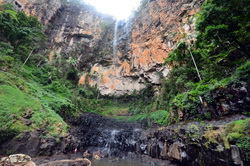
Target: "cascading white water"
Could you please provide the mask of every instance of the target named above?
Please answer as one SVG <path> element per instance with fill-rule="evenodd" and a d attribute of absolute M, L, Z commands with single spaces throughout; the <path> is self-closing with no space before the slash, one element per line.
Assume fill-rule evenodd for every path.
<path fill-rule="evenodd" d="M 103 152 L 111 153 L 110 152 L 112 147 L 110 146 L 114 143 L 118 143 L 117 142 L 115 139 L 116 135 L 119 134 L 120 131 L 118 130 L 112 130 L 107 132 L 109 132 L 108 136 L 109 135 L 110 136 L 109 139 L 108 139 L 104 149 L 103 148 Z"/>
<path fill-rule="evenodd" d="M 126 39 L 127 43 L 125 44 L 129 45 L 130 44 L 130 40 L 128 40 L 129 38 L 129 18 L 127 18 L 126 21 L 125 32 L 126 30 L 126 37 L 127 41 Z"/>
<path fill-rule="evenodd" d="M 113 130 L 112 129 L 111 134 L 110 142 L 117 142 L 115 140 L 115 136 L 121 131 L 118 130 Z"/>
<path fill-rule="evenodd" d="M 129 22 L 128 21 L 130 20 L 126 19 L 125 22 L 125 26 L 126 36 L 128 36 L 129 32 L 129 30 L 128 27 L 129 29 L 128 24 Z"/>
<path fill-rule="evenodd" d="M 113 45 L 113 50 L 114 62 L 116 65 L 118 58 L 117 59 L 118 48 L 118 33 L 117 35 L 118 29 L 118 21 L 119 23 L 118 19 L 115 24 L 114 34 Z"/>

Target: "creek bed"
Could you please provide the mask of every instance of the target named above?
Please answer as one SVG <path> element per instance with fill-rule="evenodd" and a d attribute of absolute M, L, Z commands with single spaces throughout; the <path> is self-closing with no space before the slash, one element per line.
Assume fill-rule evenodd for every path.
<path fill-rule="evenodd" d="M 92 164 L 91 166 L 151 166 L 149 165 L 144 163 L 131 161 L 127 160 L 120 159 L 116 158 L 108 159 L 109 158 L 105 158 L 100 160 L 95 160 L 93 159 L 91 160 Z M 32 159 L 37 165 L 37 166 L 41 165 L 45 163 L 61 160 L 75 160 L 77 158 L 81 158 L 81 155 L 79 154 L 76 155 L 72 154 L 70 155 L 57 155 L 51 156 L 37 157 Z"/>
<path fill-rule="evenodd" d="M 104 159 L 100 160 L 92 160 L 92 166 L 150 166 L 150 165 L 138 162 L 129 161 L 127 160 L 122 160 L 122 159 L 118 161 L 115 160 L 117 159 L 113 159 L 112 161 L 108 159 Z"/>

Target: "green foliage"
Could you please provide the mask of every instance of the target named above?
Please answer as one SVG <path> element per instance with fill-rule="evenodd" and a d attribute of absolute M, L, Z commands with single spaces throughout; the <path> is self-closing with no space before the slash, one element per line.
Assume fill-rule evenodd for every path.
<path fill-rule="evenodd" d="M 246 0 L 230 0 L 226 2 L 223 0 L 207 0 L 203 5 L 199 17 L 197 21 L 197 30 L 200 32 L 197 38 L 197 46 L 201 48 L 205 48 L 211 51 L 214 49 L 219 47 L 222 50 L 226 50 L 234 48 L 239 49 L 247 55 L 249 56 L 245 43 L 247 38 L 249 37 L 250 17 L 249 8 L 250 10 L 250 2 Z"/>
<path fill-rule="evenodd" d="M 249 81 L 250 79 L 250 74 L 249 76 L 250 70 L 250 61 L 249 59 L 246 63 L 237 68 L 237 69 L 234 74 L 230 77 L 229 83 L 239 83 L 241 81 Z"/>
<path fill-rule="evenodd" d="M 11 67 L 14 60 L 13 56 L 12 58 L 14 52 L 13 51 L 14 48 L 8 43 L 4 42 L 0 42 L 0 68 L 6 67 L 9 68 Z"/>
<path fill-rule="evenodd" d="M 188 62 L 192 62 L 190 60 L 190 56 L 188 52 L 188 45 L 184 42 L 180 42 L 182 43 L 179 43 L 177 47 L 174 51 L 170 53 L 168 58 L 164 60 L 166 61 L 165 62 L 172 66 L 182 66 L 188 63 Z"/>
<path fill-rule="evenodd" d="M 169 122 L 170 115 L 169 112 L 162 110 L 160 110 L 149 114 L 149 118 L 153 119 L 155 123 L 156 121 L 156 123 L 161 125 L 165 125 L 169 124 L 170 120 Z"/>
<path fill-rule="evenodd" d="M 170 116 L 169 112 L 163 110 L 159 110 L 155 112 L 141 114 L 135 115 L 131 117 L 129 117 L 128 121 L 135 122 L 143 122 L 147 123 L 145 125 L 149 127 L 153 124 L 151 123 L 156 123 L 160 125 L 166 125 L 170 123 L 169 119 L 170 117 Z"/>
<path fill-rule="evenodd" d="M 148 108 L 153 106 L 151 105 L 150 105 L 154 99 L 153 100 L 154 94 L 154 92 L 153 85 L 149 83 L 146 83 L 146 88 L 138 92 L 135 92 L 130 96 L 129 97 L 132 102 L 130 106 L 130 110 L 131 114 L 147 113 L 147 112 L 151 110 Z"/>
<path fill-rule="evenodd" d="M 1 91 L 0 98 L 0 102 L 1 110 L 4 111 L 6 110 L 7 112 L 11 110 L 13 114 L 20 114 L 21 112 L 19 111 L 22 107 L 27 108 L 40 109 L 42 108 L 38 100 L 31 96 L 27 94 L 22 92 L 20 89 L 7 85 L 3 85 L 1 86 L 0 87 L 0 93 Z"/>
<path fill-rule="evenodd" d="M 191 51 L 198 65 L 198 68 L 201 68 L 200 63 L 201 65 L 200 60 L 201 60 L 199 54 L 197 53 L 193 50 L 188 48 L 188 44 L 184 42 L 183 42 L 179 44 L 178 44 L 177 48 L 173 51 L 165 61 L 165 62 L 171 66 L 173 66 L 173 68 L 170 72 L 167 79 L 163 81 L 162 88 L 162 92 L 160 96 L 162 105 L 165 106 L 165 109 L 168 110 L 172 109 L 173 106 L 178 107 L 184 108 L 190 110 L 193 114 L 197 113 L 195 111 L 199 102 L 195 97 L 198 93 L 196 92 L 190 94 L 187 92 L 195 88 L 197 82 L 199 82 L 199 78 L 190 54 Z M 190 103 L 190 101 L 194 102 L 195 104 Z M 183 92 L 183 97 L 182 95 Z"/>
<path fill-rule="evenodd" d="M 226 129 L 224 135 L 225 139 L 224 139 L 226 143 L 231 140 L 236 141 L 237 146 L 238 146 L 243 149 L 246 153 L 248 155 L 250 155 L 250 136 L 249 138 L 250 132 L 250 119 L 245 119 L 247 120 L 240 120 L 232 122 L 228 124 L 227 123 Z"/>
<path fill-rule="evenodd" d="M 3 5 L 5 6 L 0 6 L 0 37 L 1 41 L 3 41 L 1 45 L 0 46 L 1 47 L 0 51 L 5 48 L 3 44 L 4 42 L 6 47 L 7 43 L 9 48 L 7 51 L 9 53 L 15 53 L 15 58 L 19 58 L 23 61 L 27 58 L 31 51 L 32 50 L 38 46 L 38 44 L 44 40 L 45 36 L 42 31 L 42 24 L 35 17 L 31 16 L 27 16 L 25 13 L 21 12 L 17 12 L 12 8 L 8 5 Z"/>
<path fill-rule="evenodd" d="M 67 126 L 60 116 L 53 111 L 48 107 L 38 98 L 31 93 L 26 91 L 26 87 L 17 87 L 13 83 L 12 86 L 8 85 L 1 85 L 0 88 L 0 132 L 1 136 L 2 136 L 0 141 L 3 141 L 21 132 L 27 131 L 31 131 L 38 128 L 44 127 L 49 135 L 53 135 L 62 134 L 67 131 Z M 32 123 L 31 126 L 27 126 L 23 121 L 23 117 L 22 117 L 26 109 L 32 109 L 34 113 L 30 119 Z M 28 84 L 24 85 L 22 86 L 28 86 Z M 46 127 L 42 125 L 47 124 Z M 20 90 L 24 88 L 24 90 Z"/>
<path fill-rule="evenodd" d="M 237 68 L 235 72 L 233 73 L 231 77 L 226 78 L 219 81 L 217 80 L 212 80 L 209 82 L 205 82 L 197 83 L 195 88 L 194 89 L 187 92 L 181 93 L 177 95 L 171 100 L 170 105 L 172 111 L 177 115 L 178 113 L 178 109 L 179 109 L 186 113 L 186 118 L 193 117 L 199 118 L 198 117 L 199 115 L 197 111 L 198 111 L 198 107 L 202 106 L 201 102 L 199 98 L 202 97 L 203 100 L 208 104 L 212 104 L 216 101 L 213 100 L 212 93 L 218 88 L 226 87 L 231 85 L 234 84 L 240 83 L 242 81 L 246 81 L 246 82 L 250 80 L 249 76 L 250 68 L 250 61 L 249 59 L 246 63 Z M 212 116 L 210 112 L 204 112 L 201 116 L 205 119 L 209 119 L 213 118 L 210 116 Z"/>
<path fill-rule="evenodd" d="M 13 53 L 13 49 L 14 49 L 9 43 L 1 42 L 0 43 L 0 50 L 1 56 L 11 56 Z"/>
<path fill-rule="evenodd" d="M 143 9 L 147 4 L 149 1 L 147 0 L 141 0 L 140 5 L 137 10 L 139 11 Z"/>
<path fill-rule="evenodd" d="M 40 128 L 45 129 L 49 135 L 58 135 L 67 132 L 67 126 L 62 118 L 66 119 L 70 117 L 76 116 L 83 112 L 89 112 L 101 114 L 106 116 L 117 117 L 121 118 L 130 114 L 129 121 L 137 121 L 144 122 L 149 126 L 155 123 L 162 125 L 166 125 L 174 121 L 178 121 L 179 112 L 183 112 L 186 119 L 190 117 L 195 118 L 212 119 L 212 112 L 204 112 L 200 116 L 197 108 L 202 106 L 200 99 L 201 97 L 208 105 L 214 103 L 212 93 L 217 88 L 222 88 L 228 86 L 233 83 L 238 83 L 242 81 L 249 81 L 250 65 L 248 50 L 249 25 L 249 2 L 245 0 L 230 0 L 226 2 L 221 0 L 207 0 L 204 4 L 197 23 L 198 36 L 194 47 L 184 42 L 180 43 L 177 47 L 169 56 L 165 62 L 173 68 L 169 74 L 168 79 L 162 81 L 162 88 L 160 97 L 154 97 L 155 91 L 152 84 L 146 84 L 147 88 L 141 91 L 128 96 L 123 96 L 122 101 L 115 98 L 101 98 L 98 88 L 87 85 L 83 87 L 77 86 L 78 74 L 82 67 L 79 61 L 79 54 L 83 52 L 81 42 L 71 53 L 60 55 L 55 55 L 50 64 L 46 64 L 46 60 L 43 55 L 35 55 L 30 57 L 28 65 L 21 66 L 30 53 L 33 53 L 44 40 L 43 27 L 35 17 L 25 15 L 23 12 L 15 12 L 10 5 L 0 6 L 0 117 L 0 133 L 1 141 L 8 139 L 23 131 L 28 131 Z M 237 129 L 237 123 L 232 127 L 226 136 L 237 140 L 237 144 L 247 150 L 249 138 L 243 136 L 249 131 L 247 127 Z M 21 121 L 24 110 L 31 109 L 35 112 L 31 119 L 33 125 L 27 126 Z M 203 81 L 199 80 L 191 55 L 192 54 L 202 75 Z M 196 127 L 192 125 L 190 136 L 196 136 Z M 145 6 L 148 0 L 141 1 L 141 9 Z M 103 28 L 106 29 L 108 25 L 102 24 Z M 245 121 L 243 126 L 249 126 Z M 170 114 L 175 116 L 170 118 Z"/>
<path fill-rule="evenodd" d="M 249 82 L 249 51 L 248 49 L 250 44 L 248 39 L 250 35 L 249 31 L 250 25 L 250 19 L 249 15 L 250 3 L 245 0 L 235 1 L 237 0 L 230 0 L 226 2 L 222 0 L 206 0 L 203 5 L 196 24 L 198 35 L 196 39 L 195 45 L 188 44 L 184 42 L 179 43 L 176 48 L 168 57 L 164 62 L 172 67 L 167 79 L 162 83 L 162 92 L 156 101 L 166 110 L 170 111 L 172 116 L 171 121 L 178 121 L 182 114 L 183 115 L 182 120 L 191 118 L 206 119 L 211 119 L 213 115 L 208 109 L 211 104 L 216 104 L 211 94 L 218 88 L 225 88 L 233 84 L 237 84 L 243 81 Z M 201 75 L 202 81 L 200 81 L 192 59 L 191 54 L 192 54 L 199 70 Z M 198 111 L 200 109 L 204 110 L 202 113 Z"/>
<path fill-rule="evenodd" d="M 65 117 L 72 116 L 76 111 L 76 109 L 74 105 L 71 100 L 72 92 L 74 90 L 69 89 L 74 86 L 68 81 L 59 78 L 60 76 L 54 68 L 46 65 L 40 68 L 40 70 L 31 67 L 23 68 L 22 73 L 21 73 L 26 79 L 30 79 L 30 81 L 28 85 L 29 89 L 28 92 L 33 94 L 38 98 L 40 99 L 40 102 L 42 102 L 44 106 L 55 111 L 57 113 L 63 117 Z"/>

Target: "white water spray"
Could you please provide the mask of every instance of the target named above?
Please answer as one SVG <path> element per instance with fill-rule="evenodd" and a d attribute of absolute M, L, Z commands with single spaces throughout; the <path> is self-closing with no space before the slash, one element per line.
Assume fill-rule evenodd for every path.
<path fill-rule="evenodd" d="M 115 138 L 117 134 L 118 135 L 120 131 L 118 130 L 110 130 L 112 131 L 108 131 L 109 133 L 109 137 L 110 135 L 109 139 L 108 139 L 104 149 L 101 151 L 104 152 L 110 153 L 111 152 L 112 144 L 118 143 L 117 142 Z"/>
<path fill-rule="evenodd" d="M 117 20 L 115 26 L 114 33 L 113 46 L 113 50 L 114 62 L 116 65 L 118 58 L 117 59 L 118 48 L 118 33 L 117 35 L 118 29 L 118 22 L 120 21 Z"/>

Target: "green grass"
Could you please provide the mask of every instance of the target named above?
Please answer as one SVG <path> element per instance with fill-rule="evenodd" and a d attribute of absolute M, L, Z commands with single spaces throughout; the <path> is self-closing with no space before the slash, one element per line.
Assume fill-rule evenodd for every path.
<path fill-rule="evenodd" d="M 116 103 L 111 102 L 115 105 L 110 105 L 104 106 L 103 110 L 101 114 L 105 116 L 112 117 L 116 118 L 119 117 L 127 116 L 128 114 L 128 110 L 129 108 L 127 106 L 119 105 Z"/>
<path fill-rule="evenodd" d="M 149 113 L 145 113 L 132 116 L 128 118 L 128 121 L 133 122 L 138 122 L 147 121 L 148 125 L 152 125 L 149 123 L 156 123 L 160 125 L 165 125 L 169 124 L 170 121 L 169 120 L 170 115 L 168 111 L 161 110 L 157 110 L 159 111 Z"/>
<path fill-rule="evenodd" d="M 3 111 L 10 111 L 14 114 L 20 115 L 23 112 L 20 112 L 20 110 L 24 110 L 27 108 L 31 108 L 35 110 L 38 109 L 42 109 L 42 107 L 40 103 L 39 104 L 39 100 L 28 94 L 15 87 L 12 87 L 8 85 L 4 85 L 0 86 L 0 109 Z"/>
<path fill-rule="evenodd" d="M 1 138 L 8 137 L 8 132 L 13 132 L 17 134 L 23 132 L 28 131 L 32 131 L 38 129 L 43 129 L 47 130 L 46 135 L 51 135 L 56 136 L 65 134 L 67 132 L 68 128 L 67 124 L 64 121 L 56 112 L 53 108 L 53 105 L 59 104 L 60 105 L 67 103 L 67 99 L 43 87 L 43 86 L 32 80 L 25 79 L 25 78 L 15 73 L 0 72 L 0 132 Z M 30 119 L 32 123 L 30 126 L 26 126 L 23 121 L 23 115 L 27 109 L 32 109 L 34 113 Z"/>
<path fill-rule="evenodd" d="M 247 118 L 249 119 L 234 121 L 229 123 L 220 129 L 214 130 L 211 128 L 207 130 L 203 136 L 207 139 L 207 142 L 204 144 L 207 145 L 207 146 L 212 143 L 218 144 L 220 140 L 224 140 L 223 141 L 225 148 L 230 149 L 230 144 L 235 144 L 236 142 L 236 145 L 246 152 L 247 155 L 250 155 L 250 118 Z"/>
<path fill-rule="evenodd" d="M 228 124 L 226 126 L 225 132 L 223 136 L 224 142 L 226 147 L 229 148 L 230 139 L 236 141 L 236 145 L 242 149 L 243 150 L 244 150 L 247 155 L 250 155 L 250 118 L 247 118 L 249 119 L 235 121 Z"/>
<path fill-rule="evenodd" d="M 239 135 L 250 133 L 250 119 L 245 119 L 247 120 L 240 120 L 232 122 L 228 124 L 227 124 L 225 133 L 226 133 L 227 136 L 237 139 L 241 136 Z"/>

